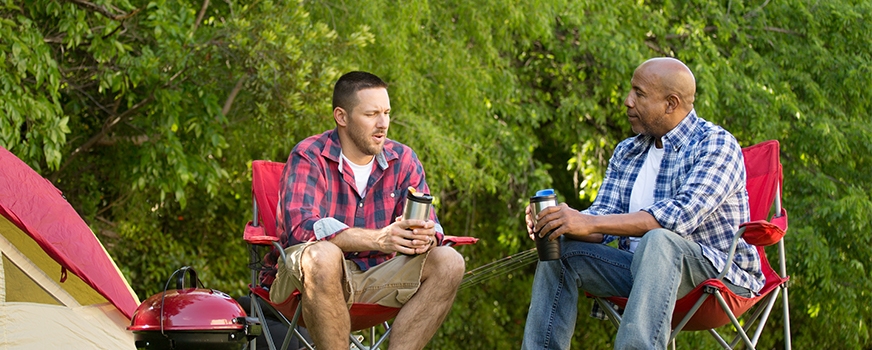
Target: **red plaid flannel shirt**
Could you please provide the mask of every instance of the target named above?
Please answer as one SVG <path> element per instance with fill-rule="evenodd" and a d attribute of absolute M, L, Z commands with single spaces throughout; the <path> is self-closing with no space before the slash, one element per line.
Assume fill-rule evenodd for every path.
<path fill-rule="evenodd" d="M 410 186 L 420 192 L 429 193 L 423 168 L 416 155 L 409 147 L 387 138 L 383 150 L 377 157 L 367 185 L 366 197 L 361 198 L 355 189 L 355 180 L 350 166 L 340 161 L 341 146 L 335 129 L 308 138 L 297 144 L 291 153 L 283 171 L 280 196 L 277 211 L 277 232 L 283 247 L 316 240 L 328 240 L 349 227 L 380 229 L 387 226 L 402 214 L 405 197 Z M 345 257 L 355 262 L 363 271 L 394 257 L 395 253 L 388 254 L 378 251 L 346 252 Z M 275 249 L 263 259 L 269 268 L 260 279 L 264 285 L 271 285 L 276 273 L 275 265 L 279 254 Z M 441 244 L 444 234 L 433 209 L 429 218 L 436 222 L 437 244 Z"/>

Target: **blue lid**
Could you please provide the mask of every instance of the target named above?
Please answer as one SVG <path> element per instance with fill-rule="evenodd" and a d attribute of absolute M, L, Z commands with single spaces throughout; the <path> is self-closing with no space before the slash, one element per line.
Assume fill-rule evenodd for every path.
<path fill-rule="evenodd" d="M 540 190 L 536 192 L 535 196 L 544 196 L 553 195 L 555 194 L 553 189 L 547 189 L 543 190 Z"/>

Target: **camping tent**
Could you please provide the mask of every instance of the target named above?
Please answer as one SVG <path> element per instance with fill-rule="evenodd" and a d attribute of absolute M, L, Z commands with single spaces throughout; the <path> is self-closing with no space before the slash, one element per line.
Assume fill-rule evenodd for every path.
<path fill-rule="evenodd" d="M 133 335 L 125 329 L 140 302 L 102 245 L 87 225 L 53 185 L 4 148 L 0 146 L 0 250 L 2 254 L 0 261 L 0 349 L 134 349 Z"/>

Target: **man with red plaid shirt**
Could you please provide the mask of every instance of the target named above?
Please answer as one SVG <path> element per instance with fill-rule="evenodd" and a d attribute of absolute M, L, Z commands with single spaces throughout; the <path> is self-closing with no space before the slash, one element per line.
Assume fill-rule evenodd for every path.
<path fill-rule="evenodd" d="M 407 192 L 412 188 L 417 192 L 429 193 L 421 163 L 409 147 L 387 138 L 391 110 L 386 84 L 375 75 L 364 72 L 351 72 L 341 76 L 334 87 L 333 114 L 337 128 L 305 139 L 294 147 L 284 168 L 277 215 L 277 229 L 288 260 L 287 265 L 277 259 L 278 251 L 273 252 L 265 258 L 268 265 L 275 265 L 275 269 L 264 275 L 263 283 L 269 286 L 271 300 L 286 300 L 294 290 L 301 290 L 303 313 L 309 332 L 319 349 L 347 349 L 350 320 L 348 309 L 352 303 L 372 303 L 401 309 L 393 323 L 390 349 L 422 349 L 435 333 L 450 309 L 465 269 L 463 257 L 452 248 L 440 246 L 444 233 L 432 209 L 429 220 L 400 220 Z"/>

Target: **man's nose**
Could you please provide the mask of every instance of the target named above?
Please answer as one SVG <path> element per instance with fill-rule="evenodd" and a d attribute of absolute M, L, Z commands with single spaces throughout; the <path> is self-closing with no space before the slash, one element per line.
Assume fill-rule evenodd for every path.
<path fill-rule="evenodd" d="M 388 127 L 389 126 L 390 118 L 389 114 L 384 113 L 380 113 L 378 118 L 377 119 L 376 127 L 383 129 Z"/>
<path fill-rule="evenodd" d="M 629 108 L 632 108 L 634 103 L 633 102 L 631 98 L 631 95 L 628 94 L 624 101 L 624 105 Z"/>

